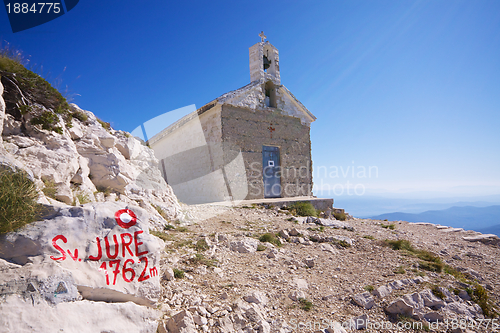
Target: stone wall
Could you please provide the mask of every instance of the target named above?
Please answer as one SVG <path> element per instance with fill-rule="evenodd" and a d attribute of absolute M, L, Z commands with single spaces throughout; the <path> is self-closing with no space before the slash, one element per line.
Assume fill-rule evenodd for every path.
<path fill-rule="evenodd" d="M 151 144 L 157 158 L 161 160 L 160 167 L 164 177 L 171 186 L 180 202 L 192 204 L 220 201 L 228 199 L 228 193 L 221 168 L 222 164 L 220 106 L 216 106 L 199 116 L 192 114 L 186 116 L 189 120 L 177 127 L 158 141 Z"/>
<path fill-rule="evenodd" d="M 241 149 L 245 165 L 248 182 L 248 194 L 246 199 L 259 199 L 264 197 L 264 190 L 262 172 L 262 145 L 279 146 L 282 171 L 281 181 L 282 191 L 282 197 L 305 196 L 310 196 L 312 188 L 312 176 L 310 130 L 309 126 L 301 124 L 300 119 L 284 115 L 277 109 L 264 109 L 250 110 L 227 105 L 223 105 L 221 114 L 222 126 L 222 136 L 224 147 L 232 146 L 232 150 L 224 149 L 225 161 L 232 160 L 235 150 Z M 270 128 L 274 130 L 271 134 Z"/>

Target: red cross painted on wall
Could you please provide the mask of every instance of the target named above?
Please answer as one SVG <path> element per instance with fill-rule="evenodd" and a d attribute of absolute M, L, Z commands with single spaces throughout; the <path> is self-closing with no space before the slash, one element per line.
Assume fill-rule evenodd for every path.
<path fill-rule="evenodd" d="M 272 139 L 272 132 L 275 131 L 275 128 L 272 127 L 273 124 L 271 123 L 269 127 L 268 128 L 269 132 L 270 130 L 270 136 Z"/>

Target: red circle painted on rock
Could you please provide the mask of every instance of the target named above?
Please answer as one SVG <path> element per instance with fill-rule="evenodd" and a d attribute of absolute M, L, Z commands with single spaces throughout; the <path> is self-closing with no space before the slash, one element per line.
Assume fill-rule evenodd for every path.
<path fill-rule="evenodd" d="M 131 227 L 137 223 L 137 218 L 134 212 L 129 209 L 124 209 L 117 211 L 115 214 L 115 218 L 117 222 L 117 224 L 123 228 L 127 229 Z"/>

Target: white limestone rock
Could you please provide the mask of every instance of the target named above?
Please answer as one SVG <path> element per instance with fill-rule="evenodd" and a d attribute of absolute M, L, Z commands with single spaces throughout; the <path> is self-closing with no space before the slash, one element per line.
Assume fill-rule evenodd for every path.
<path fill-rule="evenodd" d="M 195 333 L 197 332 L 193 317 L 189 311 L 183 310 L 178 313 L 171 318 L 167 321 L 165 326 L 169 333 Z"/>
<path fill-rule="evenodd" d="M 472 305 L 468 305 L 467 303 L 459 302 L 451 302 L 453 303 L 448 303 L 443 309 L 443 311 L 448 312 L 452 312 L 457 314 L 462 315 L 468 316 L 472 318 L 483 318 L 483 315 L 482 310 L 478 304 L 473 303 Z"/>
<path fill-rule="evenodd" d="M 308 289 L 308 284 L 306 280 L 304 279 L 295 279 L 294 278 L 293 283 L 298 289 Z"/>
<path fill-rule="evenodd" d="M 79 122 L 74 119 L 72 119 L 71 124 L 72 125 L 68 130 L 72 140 L 76 140 L 80 139 L 83 135 L 83 132 L 82 127 Z"/>
<path fill-rule="evenodd" d="M 33 304 L 31 298 L 13 294 L 0 301 L 0 312 L 2 316 L 2 331 L 9 332 L 29 333 L 34 332 L 72 332 L 76 330 L 81 333 L 110 332 L 155 333 L 158 325 L 157 320 L 160 315 L 159 311 L 130 302 L 124 303 L 112 303 L 94 302 L 85 300 L 76 302 L 63 302 L 53 305 L 43 301 Z"/>
<path fill-rule="evenodd" d="M 425 289 L 419 293 L 423 300 L 426 307 L 428 307 L 437 309 L 441 308 L 445 306 L 445 302 L 441 299 L 434 295 L 432 291 L 428 289 Z"/>
<path fill-rule="evenodd" d="M 382 298 L 386 297 L 392 293 L 392 288 L 386 285 L 383 285 L 374 290 L 373 293 L 374 295 L 379 297 Z"/>
<path fill-rule="evenodd" d="M 167 267 L 164 271 L 164 273 L 163 278 L 168 281 L 170 281 L 174 280 L 175 277 L 173 269 L 171 267 Z"/>
<path fill-rule="evenodd" d="M 336 253 L 337 251 L 333 246 L 327 243 L 323 243 L 319 245 L 321 246 L 319 247 L 323 250 L 321 251 L 328 251 L 326 252 Z"/>
<path fill-rule="evenodd" d="M 250 294 L 244 297 L 244 300 L 248 302 L 249 303 L 254 303 L 258 304 L 265 305 L 267 304 L 269 300 L 267 296 L 262 292 L 258 291 L 252 291 Z"/>
<path fill-rule="evenodd" d="M 260 243 L 259 241 L 253 238 L 245 237 L 244 238 L 230 242 L 230 249 L 235 252 L 244 253 L 252 253 L 257 251 L 257 248 Z"/>
<path fill-rule="evenodd" d="M 389 313 L 394 314 L 401 314 L 409 316 L 413 316 L 413 307 L 405 302 L 403 299 L 400 298 L 395 301 L 391 303 L 386 307 L 386 311 Z"/>
<path fill-rule="evenodd" d="M 500 243 L 500 239 L 497 235 L 493 234 L 479 234 L 481 235 L 469 236 L 464 236 L 463 239 L 470 242 L 481 242 L 487 244 L 496 244 Z"/>
<path fill-rule="evenodd" d="M 374 300 L 370 294 L 369 292 L 362 292 L 364 293 L 357 294 L 353 296 L 353 301 L 358 305 L 366 309 L 371 309 L 375 304 Z"/>
<path fill-rule="evenodd" d="M 304 262 L 308 268 L 313 268 L 315 266 L 315 262 L 313 258 L 306 258 L 305 257 Z"/>
<path fill-rule="evenodd" d="M 149 234 L 149 213 L 138 207 L 128 207 L 137 217 L 135 224 L 127 228 L 120 226 L 115 219 L 115 213 L 126 208 L 124 203 L 109 202 L 103 203 L 88 204 L 81 207 L 64 207 L 55 212 L 53 217 L 26 226 L 18 232 L 5 234 L 0 237 L 0 257 L 23 266 L 18 269 L 0 272 L 0 281 L 20 281 L 19 276 L 29 275 L 34 281 L 26 281 L 25 285 L 31 282 L 46 284 L 46 276 L 54 276 L 56 282 L 63 281 L 68 292 L 76 288 L 85 299 L 97 301 L 131 301 L 141 305 L 152 306 L 157 300 L 160 288 L 159 273 L 159 255 L 164 246 L 163 241 Z M 40 290 L 40 297 L 47 298 Z"/>

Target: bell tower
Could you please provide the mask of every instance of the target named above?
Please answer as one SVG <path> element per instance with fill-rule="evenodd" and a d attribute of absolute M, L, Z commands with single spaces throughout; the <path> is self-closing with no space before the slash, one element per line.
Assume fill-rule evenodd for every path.
<path fill-rule="evenodd" d="M 262 41 L 249 48 L 249 58 L 251 82 L 259 80 L 263 83 L 270 81 L 275 85 L 280 85 L 279 58 L 279 52 L 269 41 L 265 41 L 266 37 L 262 31 L 259 35 Z"/>

